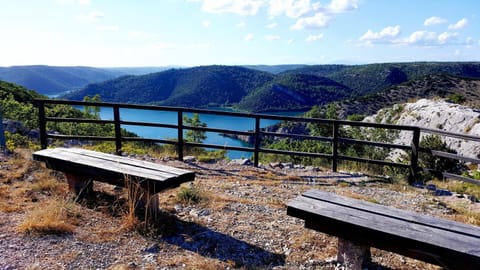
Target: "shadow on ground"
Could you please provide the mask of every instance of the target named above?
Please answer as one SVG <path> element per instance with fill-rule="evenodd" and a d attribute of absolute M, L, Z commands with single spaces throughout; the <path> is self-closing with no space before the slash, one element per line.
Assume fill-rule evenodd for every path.
<path fill-rule="evenodd" d="M 214 231 L 208 228 L 195 223 L 183 221 L 176 219 L 177 229 L 177 233 L 166 236 L 160 239 L 170 244 L 176 245 L 182 248 L 199 254 L 203 256 L 217 259 L 225 262 L 234 263 L 234 267 L 243 267 L 247 269 L 270 268 L 275 266 L 284 265 L 286 257 L 282 254 L 276 254 L 228 235 Z"/>

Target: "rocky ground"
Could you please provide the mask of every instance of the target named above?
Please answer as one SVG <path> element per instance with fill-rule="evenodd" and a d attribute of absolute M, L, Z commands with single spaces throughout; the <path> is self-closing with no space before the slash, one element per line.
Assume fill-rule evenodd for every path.
<path fill-rule="evenodd" d="M 95 184 L 96 194 L 95 202 L 89 201 L 77 202 L 78 209 L 74 230 L 65 234 L 29 234 L 18 229 L 30 210 L 41 207 L 43 202 L 56 195 L 51 192 L 37 191 L 24 183 L 35 183 L 38 170 L 46 170 L 34 161 L 12 163 L 5 159 L 0 162 L 0 200 L 4 203 L 0 216 L 0 269 L 260 269 L 344 269 L 335 261 L 336 249 L 336 238 L 304 228 L 302 220 L 287 216 L 285 204 L 291 199 L 309 189 L 316 188 L 430 215 L 454 219 L 459 218 L 455 210 L 441 198 L 433 196 L 430 191 L 398 184 L 387 183 L 382 179 L 351 173 L 336 173 L 316 168 L 293 167 L 287 164 L 273 164 L 256 168 L 252 166 L 223 161 L 208 163 L 152 160 L 170 165 L 195 171 L 196 179 L 192 185 L 202 193 L 203 200 L 196 204 L 181 204 L 175 199 L 180 189 L 174 189 L 161 193 L 160 204 L 164 217 L 160 231 L 145 230 L 141 233 L 126 227 L 125 216 L 114 207 L 121 208 L 122 191 L 109 185 Z M 436 267 L 408 258 L 384 251 L 372 249 L 373 262 L 367 269 L 436 269 Z M 463 199 L 455 200 L 475 211 L 480 211 L 476 203 Z M 11 177 L 11 169 L 29 164 L 22 174 Z M 62 190 L 66 190 L 63 175 L 46 172 L 61 181 Z M 4 207 L 7 202 L 18 204 L 13 209 Z M 15 193 L 17 197 L 15 201 L 10 195 Z M 10 190 L 8 195 L 1 190 Z"/>

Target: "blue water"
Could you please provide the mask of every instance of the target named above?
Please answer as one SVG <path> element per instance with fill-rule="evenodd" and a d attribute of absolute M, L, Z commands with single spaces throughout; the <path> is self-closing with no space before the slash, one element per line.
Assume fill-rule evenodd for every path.
<path fill-rule="evenodd" d="M 169 124 L 177 124 L 177 112 L 130 109 L 121 109 L 120 114 L 121 120 Z M 206 127 L 242 131 L 254 130 L 255 126 L 255 120 L 243 117 L 224 116 L 205 114 L 199 114 L 200 120 L 208 125 Z M 135 133 L 140 137 L 154 139 L 162 139 L 177 138 L 177 129 L 138 126 L 122 125 L 122 128 Z M 217 133 L 206 132 L 207 139 L 202 142 L 209 144 L 213 144 L 225 146 L 239 146 L 250 147 L 251 145 L 242 141 L 222 136 Z M 244 158 L 250 158 L 253 153 L 246 151 L 236 151 L 228 150 L 227 157 L 231 159 Z M 110 108 L 101 108 L 100 117 L 105 120 L 113 120 L 113 110 Z M 260 126 L 264 127 L 275 124 L 279 120 L 270 120 L 266 119 L 260 121 Z M 293 116 L 302 113 L 297 111 L 291 112 L 270 112 L 267 114 L 280 115 L 289 115 Z M 191 117 L 192 113 L 185 113 L 184 115 Z"/>

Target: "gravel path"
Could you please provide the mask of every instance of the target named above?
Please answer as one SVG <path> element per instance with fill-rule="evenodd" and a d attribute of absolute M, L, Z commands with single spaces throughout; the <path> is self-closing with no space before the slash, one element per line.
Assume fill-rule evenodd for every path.
<path fill-rule="evenodd" d="M 176 161 L 158 161 L 170 165 L 196 171 L 196 179 L 193 185 L 201 191 L 206 200 L 198 204 L 188 205 L 179 204 L 175 199 L 178 189 L 163 192 L 160 197 L 160 204 L 165 216 L 165 226 L 163 235 L 145 236 L 135 231 L 125 229 L 123 216 L 111 212 L 111 200 L 119 191 L 110 186 L 101 184 L 94 187 L 101 194 L 108 194 L 98 197 L 97 205 L 80 204 L 81 215 L 73 233 L 60 235 L 32 235 L 19 232 L 17 228 L 27 214 L 24 210 L 0 212 L 0 269 L 221 269 L 343 269 L 335 262 L 336 238 L 303 228 L 303 221 L 285 215 L 285 202 L 309 189 L 317 188 L 356 198 L 368 200 L 430 215 L 453 218 L 453 210 L 436 197 L 431 196 L 427 190 L 385 183 L 361 174 L 335 173 L 314 168 L 283 168 L 279 165 L 256 168 L 247 165 L 229 164 L 224 161 L 212 164 L 200 163 L 184 163 Z M 373 249 L 373 262 L 368 269 L 436 269 L 436 267 L 395 254 Z M 28 209 L 36 207 L 51 195 L 34 193 L 36 199 L 21 203 Z M 27 175 L 18 181 L 32 180 L 35 176 Z M 1 182 L 0 187 L 16 183 Z"/>

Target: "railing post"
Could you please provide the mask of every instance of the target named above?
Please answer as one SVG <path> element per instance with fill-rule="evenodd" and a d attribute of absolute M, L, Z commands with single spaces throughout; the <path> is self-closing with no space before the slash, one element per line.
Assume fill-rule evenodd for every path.
<path fill-rule="evenodd" d="M 47 135 L 46 128 L 46 123 L 45 106 L 45 102 L 42 100 L 38 100 L 37 99 L 36 104 L 38 108 L 39 122 L 39 132 L 41 149 L 46 149 L 48 145 Z"/>
<path fill-rule="evenodd" d="M 0 150 L 5 151 L 6 149 L 6 142 L 4 133 L 3 120 L 3 116 L 2 109 L 0 106 Z"/>
<path fill-rule="evenodd" d="M 333 124 L 333 130 L 332 153 L 332 171 L 335 172 L 337 171 L 338 157 L 338 151 L 339 123 L 336 121 L 334 121 Z"/>
<path fill-rule="evenodd" d="M 410 167 L 409 177 L 408 180 L 409 184 L 412 184 L 417 181 L 419 168 L 418 167 L 419 152 L 420 136 L 420 128 L 415 128 L 413 132 L 412 145 L 412 149 Z"/>
<path fill-rule="evenodd" d="M 116 149 L 116 153 L 117 155 L 121 155 L 122 149 L 122 143 L 121 126 L 120 121 L 121 123 L 120 114 L 120 109 L 118 105 L 114 105 L 116 106 L 113 106 L 114 120 L 115 140 Z"/>
<path fill-rule="evenodd" d="M 184 145 L 183 136 L 183 114 L 182 110 L 179 110 L 178 113 L 177 117 L 178 127 L 177 129 L 178 133 L 178 139 L 177 148 L 178 156 L 178 160 L 183 161 L 183 143 Z"/>
<path fill-rule="evenodd" d="M 259 159 L 260 141 L 261 138 L 260 133 L 261 132 L 260 125 L 260 118 L 261 117 L 257 116 L 255 118 L 255 126 L 254 145 L 254 166 L 257 167 L 258 167 L 259 163 Z"/>

